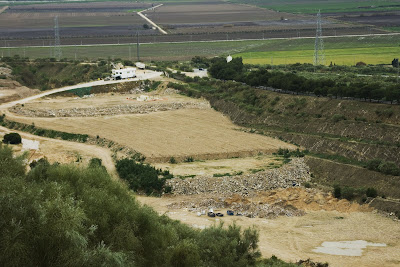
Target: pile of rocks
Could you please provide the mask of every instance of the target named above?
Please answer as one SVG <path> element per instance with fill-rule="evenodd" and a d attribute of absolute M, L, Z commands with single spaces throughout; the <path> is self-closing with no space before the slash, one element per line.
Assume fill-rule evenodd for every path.
<path fill-rule="evenodd" d="M 10 107 L 10 111 L 22 116 L 31 117 L 95 117 L 108 115 L 131 114 L 145 114 L 153 112 L 162 111 L 175 110 L 187 108 L 198 109 L 207 109 L 211 106 L 206 102 L 183 102 L 163 103 L 159 103 L 155 102 L 153 103 L 140 104 L 132 105 L 118 105 L 107 107 L 76 108 L 68 109 L 31 109 L 25 108 L 20 105 L 17 105 L 11 108 Z"/>
<path fill-rule="evenodd" d="M 206 176 L 197 176 L 193 178 L 187 178 L 183 180 L 180 178 L 176 178 L 167 180 L 166 185 L 171 187 L 173 194 L 187 195 L 204 194 L 213 194 L 219 196 L 228 196 L 234 194 L 238 194 L 244 196 L 248 196 L 254 193 L 279 188 L 287 188 L 300 185 L 311 180 L 309 168 L 305 163 L 303 158 L 295 158 L 290 162 L 282 167 L 252 174 L 233 176 L 216 177 Z"/>
<path fill-rule="evenodd" d="M 185 201 L 173 203 L 166 206 L 171 209 L 187 209 L 188 211 L 206 213 L 204 212 L 211 209 L 215 209 L 219 210 L 223 209 L 228 210 L 232 210 L 236 216 L 245 216 L 251 218 L 275 218 L 278 216 L 301 216 L 305 214 L 305 212 L 294 207 L 290 205 L 286 205 L 283 203 L 276 203 L 266 204 L 268 203 L 242 202 L 234 202 L 230 203 L 226 202 L 223 198 L 216 199 L 206 198 L 208 199 L 189 201 L 185 202 Z M 226 211 L 222 213 L 226 214 Z"/>

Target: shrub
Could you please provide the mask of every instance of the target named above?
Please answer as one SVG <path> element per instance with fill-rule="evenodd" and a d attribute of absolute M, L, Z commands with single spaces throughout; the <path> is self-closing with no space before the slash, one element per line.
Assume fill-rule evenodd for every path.
<path fill-rule="evenodd" d="M 169 160 L 169 163 L 174 164 L 178 163 L 177 162 L 175 158 L 173 157 L 172 156 Z"/>
<path fill-rule="evenodd" d="M 194 158 L 190 156 L 186 158 L 185 157 L 184 162 L 194 162 Z"/>
<path fill-rule="evenodd" d="M 382 159 L 371 159 L 373 160 L 369 160 L 366 165 L 366 168 L 370 170 L 378 171 L 379 170 L 378 168 L 381 163 L 382 163 Z"/>
<path fill-rule="evenodd" d="M 338 185 L 334 185 L 334 189 L 333 194 L 335 198 L 341 198 L 341 187 Z"/>
<path fill-rule="evenodd" d="M 368 197 L 372 197 L 373 198 L 377 197 L 378 193 L 377 195 L 377 190 L 374 188 L 367 188 L 366 192 L 366 196 Z"/>
<path fill-rule="evenodd" d="M 340 121 L 342 120 L 346 120 L 346 117 L 344 115 L 340 114 L 334 114 L 332 117 L 333 122 L 335 122 L 335 123 Z"/>
<path fill-rule="evenodd" d="M 398 166 L 393 162 L 387 162 L 383 161 L 378 167 L 378 170 L 383 173 L 385 174 L 392 175 L 396 175 L 394 176 L 400 175 L 400 170 Z"/>
<path fill-rule="evenodd" d="M 168 171 L 163 171 L 147 164 L 139 163 L 132 159 L 123 159 L 118 161 L 117 160 L 116 168 L 120 178 L 126 180 L 132 190 L 136 191 L 142 191 L 148 195 L 153 194 L 161 194 L 166 179 L 169 179 L 173 177 Z"/>
<path fill-rule="evenodd" d="M 11 133 L 4 135 L 3 142 L 7 144 L 20 144 L 22 140 L 20 135 L 17 133 Z"/>

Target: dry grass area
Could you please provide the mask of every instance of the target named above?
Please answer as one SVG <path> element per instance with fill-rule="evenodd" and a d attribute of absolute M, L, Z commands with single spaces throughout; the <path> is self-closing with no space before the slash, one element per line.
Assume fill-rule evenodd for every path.
<path fill-rule="evenodd" d="M 144 114 L 121 115 L 100 117 L 48 118 L 28 118 L 9 115 L 12 119 L 29 124 L 34 122 L 35 126 L 69 132 L 93 135 L 109 139 L 140 152 L 148 158 L 149 162 L 168 161 L 170 157 L 176 157 L 179 161 L 189 156 L 199 159 L 211 159 L 239 157 L 256 155 L 260 152 L 265 153 L 271 153 L 282 147 L 296 148 L 279 140 L 254 134 L 245 133 L 235 129 L 236 127 L 228 118 L 211 109 L 185 109 Z"/>
<path fill-rule="evenodd" d="M 253 157 L 236 158 L 228 159 L 222 159 L 214 160 L 177 163 L 178 164 L 164 163 L 155 163 L 154 167 L 168 170 L 176 176 L 208 175 L 229 173 L 233 174 L 241 172 L 246 173 L 251 173 L 278 167 L 282 165 L 282 158 L 269 155 L 261 155 Z"/>
<path fill-rule="evenodd" d="M 18 132 L 24 140 L 25 139 L 39 142 L 39 149 L 37 150 L 24 148 L 22 144 L 18 145 L 13 145 L 11 146 L 18 156 L 23 153 L 28 153 L 27 158 L 29 162 L 45 157 L 47 158 L 50 163 L 58 162 L 65 164 L 71 164 L 86 166 L 92 158 L 99 158 L 102 160 L 102 164 L 106 167 L 108 171 L 112 176 L 117 177 L 117 176 L 113 160 L 112 161 L 111 153 L 108 149 L 92 145 L 53 139 L 41 137 L 18 131 L 10 130 L 0 126 L 0 139 L 3 139 L 4 134 L 11 132 Z"/>
<path fill-rule="evenodd" d="M 49 97 L 38 99 L 28 103 L 24 104 L 24 108 L 33 110 L 42 109 L 59 109 L 88 108 L 111 107 L 119 105 L 150 105 L 156 103 L 164 104 L 189 102 L 198 103 L 203 103 L 206 101 L 199 99 L 192 99 L 176 94 L 165 94 L 159 91 L 155 91 L 142 94 L 150 96 L 153 101 L 143 102 L 145 101 L 138 101 L 135 99 L 141 95 L 139 94 L 114 94 L 110 93 L 104 94 L 99 94 L 92 97 L 85 98 L 73 97 Z"/>
<path fill-rule="evenodd" d="M 138 201 L 152 207 L 161 214 L 166 214 L 171 218 L 181 221 L 196 228 L 204 228 L 223 221 L 226 226 L 234 222 L 238 225 L 244 227 L 255 227 L 259 230 L 260 236 L 259 246 L 264 258 L 274 255 L 287 261 L 296 261 L 309 258 L 321 262 L 327 262 L 334 267 L 357 266 L 399 266 L 400 244 L 400 223 L 372 212 L 360 212 L 360 209 L 355 209 L 351 212 L 328 211 L 316 208 L 306 209 L 307 214 L 299 217 L 291 217 L 281 216 L 275 219 L 255 218 L 249 218 L 241 216 L 225 216 L 221 218 L 212 218 L 205 216 L 198 217 L 195 212 L 190 212 L 186 209 L 173 209 L 166 207 L 173 203 L 183 201 L 191 201 L 194 196 L 178 196 L 157 198 L 137 196 Z M 316 253 L 312 250 L 319 246 L 325 241 L 353 241 L 355 240 L 365 240 L 369 242 L 386 243 L 387 247 L 368 247 L 360 257 L 348 256 L 339 256 Z M 284 199 L 284 193 L 279 196 Z M 215 208 L 213 212 L 220 212 Z M 323 208 L 328 210 L 328 205 Z"/>
<path fill-rule="evenodd" d="M 95 117 L 27 118 L 10 113 L 6 114 L 11 119 L 29 124 L 34 124 L 39 127 L 74 133 L 88 134 L 94 136 L 98 135 L 140 152 L 146 156 L 149 162 L 167 162 L 171 157 L 175 157 L 179 162 L 190 156 L 197 160 L 254 156 L 260 153 L 271 153 L 282 147 L 292 149 L 296 148 L 279 140 L 264 136 L 241 132 L 228 118 L 206 105 L 200 109 L 192 108 L 184 108 L 176 110 L 154 112 L 146 114 L 132 114 Z M 105 94 L 85 99 L 66 97 L 39 100 L 31 103 L 27 103 L 25 107 L 30 109 L 51 108 L 65 109 L 81 107 L 101 107 L 111 105 L 133 103 L 144 106 L 155 102 L 143 102 L 132 100 L 137 95 L 113 95 Z M 194 99 L 172 93 L 165 93 L 164 89 L 153 93 L 154 97 L 162 99 L 158 101 L 185 102 L 190 101 L 208 103 L 203 100 Z"/>

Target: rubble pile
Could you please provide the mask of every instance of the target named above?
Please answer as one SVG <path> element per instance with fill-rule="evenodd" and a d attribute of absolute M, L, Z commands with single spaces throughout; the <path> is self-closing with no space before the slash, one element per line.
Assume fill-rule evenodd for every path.
<path fill-rule="evenodd" d="M 241 201 L 231 203 L 227 201 L 222 198 L 216 199 L 209 198 L 201 200 L 187 201 L 178 202 L 170 204 L 167 207 L 171 209 L 186 209 L 192 212 L 201 212 L 202 215 L 207 211 L 211 209 L 221 210 L 222 209 L 228 210 L 232 210 L 236 216 L 245 216 L 251 218 L 275 218 L 278 216 L 301 216 L 305 214 L 305 212 L 294 207 L 283 203 L 271 203 L 251 202 L 244 199 Z M 226 211 L 222 213 L 226 214 Z"/>
<path fill-rule="evenodd" d="M 11 108 L 10 107 L 10 111 L 19 115 L 30 117 L 93 117 L 109 115 L 130 114 L 145 114 L 153 112 L 173 110 L 188 108 L 197 109 L 209 109 L 209 104 L 205 102 L 184 102 L 162 103 L 155 103 L 138 104 L 134 105 L 119 105 L 107 107 L 74 108 L 70 109 L 34 109 L 25 108 L 20 105 L 17 105 Z"/>
<path fill-rule="evenodd" d="M 197 176 L 193 178 L 187 178 L 183 180 L 180 178 L 171 179 L 166 181 L 166 186 L 170 186 L 173 194 L 181 195 L 214 194 L 220 196 L 229 196 L 233 194 L 238 194 L 244 196 L 248 196 L 258 192 L 279 188 L 288 188 L 299 185 L 310 180 L 309 168 L 305 163 L 303 158 L 294 158 L 291 162 L 285 165 L 280 168 L 267 170 L 253 174 L 240 175 L 236 176 L 213 177 L 209 176 Z"/>

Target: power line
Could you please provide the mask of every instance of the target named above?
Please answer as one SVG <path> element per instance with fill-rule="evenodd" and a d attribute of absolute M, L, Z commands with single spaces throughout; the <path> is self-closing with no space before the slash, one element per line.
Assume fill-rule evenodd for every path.
<path fill-rule="evenodd" d="M 57 15 L 54 19 L 54 25 L 55 23 L 54 30 L 55 37 L 54 50 L 54 57 L 58 60 L 60 60 L 62 55 L 62 53 L 60 45 L 59 25 L 58 22 L 58 17 Z"/>
<path fill-rule="evenodd" d="M 322 35 L 322 22 L 320 10 L 319 9 L 317 16 L 317 25 L 315 41 L 314 58 L 314 64 L 315 66 L 320 65 L 324 65 L 325 63 L 324 45 Z"/>

